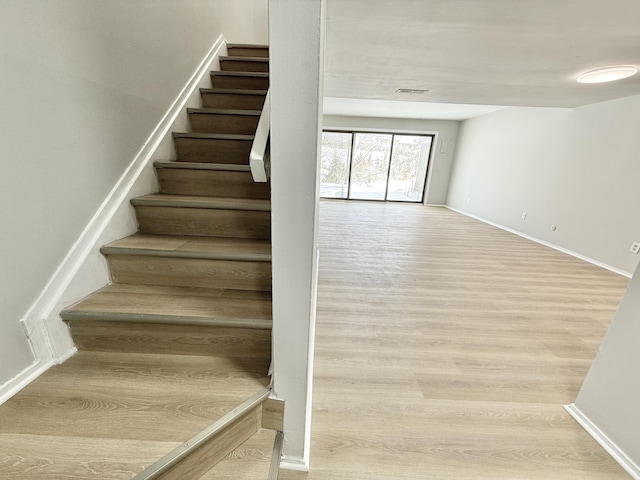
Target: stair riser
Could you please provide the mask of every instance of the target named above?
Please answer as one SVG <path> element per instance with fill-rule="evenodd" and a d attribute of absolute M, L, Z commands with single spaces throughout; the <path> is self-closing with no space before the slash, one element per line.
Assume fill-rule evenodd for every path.
<path fill-rule="evenodd" d="M 201 94 L 202 102 L 202 107 L 207 108 L 234 109 L 259 110 L 262 110 L 264 103 L 265 95 L 249 94 L 229 94 L 204 92 Z"/>
<path fill-rule="evenodd" d="M 250 172 L 238 172 L 219 170 L 200 170 L 165 168 L 158 168 L 157 174 L 161 192 L 169 194 L 215 196 L 231 198 L 245 198 L 270 199 L 270 187 L 268 183 L 258 183 L 254 182 Z"/>
<path fill-rule="evenodd" d="M 213 88 L 235 88 L 240 89 L 263 90 L 268 89 L 269 83 L 269 78 L 246 76 L 228 76 L 211 74 L 211 83 Z"/>
<path fill-rule="evenodd" d="M 267 58 L 269 57 L 269 50 L 264 48 L 239 47 L 229 47 L 227 56 L 260 57 Z"/>
<path fill-rule="evenodd" d="M 214 209 L 161 207 L 136 206 L 135 208 L 141 233 L 179 235 L 197 235 L 204 236 L 270 239 L 270 212 Z"/>
<path fill-rule="evenodd" d="M 252 72 L 269 72 L 269 66 L 268 62 L 259 62 L 248 60 L 220 60 L 220 67 L 221 71 L 229 71 Z"/>
<path fill-rule="evenodd" d="M 191 138 L 177 137 L 174 141 L 178 161 L 191 162 L 235 164 L 248 165 L 252 142 L 245 140 L 202 139 L 195 139 Z"/>
<path fill-rule="evenodd" d="M 179 480 L 200 478 L 225 457 L 250 437 L 257 432 L 260 427 L 261 408 L 258 406 L 248 412 L 207 442 L 157 478 L 159 480 Z"/>
<path fill-rule="evenodd" d="M 265 358 L 265 369 L 270 358 L 271 342 L 271 330 L 266 330 L 223 327 L 218 327 L 100 321 L 74 321 L 67 322 L 70 326 L 72 335 L 78 349 L 96 351 L 157 354 L 198 355 L 235 358 Z"/>
<path fill-rule="evenodd" d="M 278 471 L 273 471 L 277 466 L 279 470 L 282 451 L 279 447 L 282 443 L 277 432 L 267 429 L 263 427 L 245 442 L 198 480 L 218 480 L 222 479 L 229 480 L 278 480 Z M 275 455 L 277 455 L 277 462 L 271 462 Z M 277 449 L 277 454 L 273 451 Z"/>
<path fill-rule="evenodd" d="M 220 288 L 242 290 L 267 291 L 271 290 L 271 264 L 267 262 L 235 261 L 131 255 L 108 255 L 107 257 L 113 282 L 117 283 L 143 285 L 155 285 L 202 288 Z"/>
<path fill-rule="evenodd" d="M 227 134 L 250 135 L 255 134 L 260 115 L 245 115 L 223 114 L 193 113 L 192 111 L 189 116 L 192 131 L 198 133 L 212 133 Z"/>

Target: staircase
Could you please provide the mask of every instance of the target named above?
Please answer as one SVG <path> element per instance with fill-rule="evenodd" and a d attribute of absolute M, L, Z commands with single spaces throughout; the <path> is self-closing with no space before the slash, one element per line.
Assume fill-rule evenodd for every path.
<path fill-rule="evenodd" d="M 150 479 L 277 478 L 282 440 L 283 403 L 269 398 L 269 370 L 271 354 L 271 293 L 270 184 L 254 183 L 247 160 L 268 86 L 268 47 L 249 45 L 228 45 L 228 56 L 219 58 L 221 71 L 211 73 L 212 88 L 201 89 L 202 108 L 188 110 L 191 132 L 173 134 L 178 161 L 155 163 L 160 192 L 132 199 L 140 231 L 101 248 L 111 271 L 111 283 L 63 312 L 79 352 L 72 360 L 46 373 L 0 408 L 0 478 L 15 479 Z"/>

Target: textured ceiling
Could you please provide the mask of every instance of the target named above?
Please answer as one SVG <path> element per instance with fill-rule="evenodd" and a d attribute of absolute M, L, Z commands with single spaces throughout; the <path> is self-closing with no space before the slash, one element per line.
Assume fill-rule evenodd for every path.
<path fill-rule="evenodd" d="M 575 80 L 578 73 L 593 68 L 615 64 L 640 65 L 640 0 L 384 0 L 327 0 L 325 67 L 325 97 L 420 102 L 515 106 L 573 107 L 640 93 L 640 74 L 628 79 L 606 84 L 578 84 Z M 399 88 L 429 90 L 424 95 L 396 93 Z"/>

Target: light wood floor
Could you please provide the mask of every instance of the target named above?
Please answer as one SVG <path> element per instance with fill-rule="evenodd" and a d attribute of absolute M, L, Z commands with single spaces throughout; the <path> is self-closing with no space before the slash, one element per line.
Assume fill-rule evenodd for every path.
<path fill-rule="evenodd" d="M 268 384 L 269 379 L 264 377 L 264 360 L 187 355 L 147 354 L 80 351 L 70 360 L 49 370 L 0 407 L 0 479 L 5 480 L 124 480 L 129 479 L 227 413 Z"/>
<path fill-rule="evenodd" d="M 280 480 L 369 479 L 617 479 L 629 477 L 561 407 L 574 400 L 629 280 L 558 252 L 441 208 L 410 205 L 324 201 L 321 206 L 320 239 L 321 253 L 313 404 L 311 470 L 309 474 L 281 470 Z"/>

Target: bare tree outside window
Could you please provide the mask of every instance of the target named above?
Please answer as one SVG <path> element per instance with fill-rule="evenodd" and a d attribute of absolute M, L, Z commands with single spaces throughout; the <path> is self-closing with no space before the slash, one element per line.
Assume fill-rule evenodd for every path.
<path fill-rule="evenodd" d="M 389 176 L 389 184 L 387 196 L 388 200 L 401 200 L 421 201 L 426 175 L 432 137 L 423 136 L 395 135 L 394 140 L 393 151 Z"/>
<path fill-rule="evenodd" d="M 392 136 L 387 134 L 373 134 L 355 133 L 353 160 L 351 175 L 350 198 L 385 200 L 386 182 L 389 166 Z"/>
<path fill-rule="evenodd" d="M 321 162 L 320 182 L 321 184 L 321 196 L 326 197 L 343 198 L 347 198 L 349 171 L 349 163 L 351 155 L 351 151 L 352 137 L 351 133 L 329 132 L 323 132 L 322 137 Z"/>

